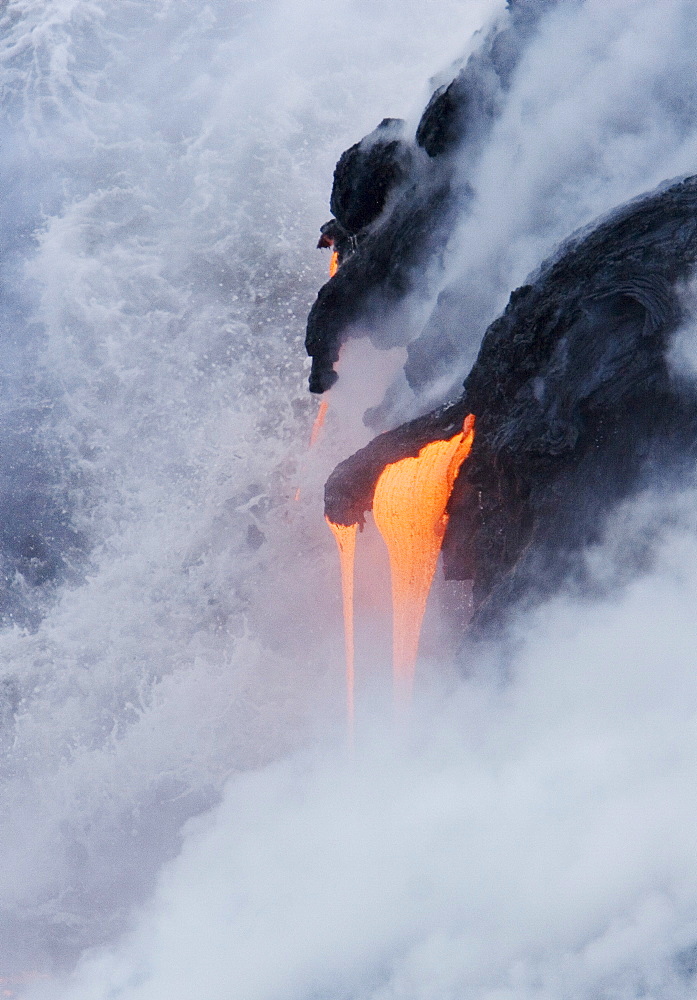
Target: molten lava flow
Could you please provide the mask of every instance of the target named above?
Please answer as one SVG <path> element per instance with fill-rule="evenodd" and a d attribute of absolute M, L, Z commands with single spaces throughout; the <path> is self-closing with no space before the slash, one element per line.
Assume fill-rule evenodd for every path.
<path fill-rule="evenodd" d="M 353 606 L 354 584 L 354 565 L 357 524 L 347 526 L 334 523 L 325 518 L 336 539 L 340 556 L 345 637 L 346 681 L 347 713 L 350 733 L 353 734 L 354 711 L 354 618 Z"/>
<path fill-rule="evenodd" d="M 328 403 L 326 399 L 321 401 L 321 403 L 312 428 L 309 447 L 312 448 L 316 443 L 319 437 L 320 432 L 323 426 L 328 408 Z"/>
<path fill-rule="evenodd" d="M 330 278 L 334 276 L 338 270 L 339 266 L 339 256 L 338 251 L 333 251 L 330 258 L 329 265 L 329 274 Z"/>
<path fill-rule="evenodd" d="M 458 471 L 470 452 L 473 443 L 475 418 L 470 414 L 465 420 L 462 431 L 449 440 L 437 440 L 425 445 L 415 457 L 408 457 L 385 467 L 377 483 L 373 501 L 373 513 L 376 524 L 388 548 L 391 568 L 393 605 L 393 664 L 395 692 L 401 701 L 408 702 L 411 693 L 422 622 L 448 519 L 446 509 Z"/>

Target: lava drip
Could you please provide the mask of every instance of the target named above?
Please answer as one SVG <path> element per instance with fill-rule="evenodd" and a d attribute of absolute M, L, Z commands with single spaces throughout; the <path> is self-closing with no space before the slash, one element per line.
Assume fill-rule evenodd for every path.
<path fill-rule="evenodd" d="M 328 402 L 325 398 L 321 403 L 312 428 L 309 445 L 310 448 L 314 447 L 318 439 L 325 420 L 328 408 Z"/>
<path fill-rule="evenodd" d="M 316 445 L 323 427 L 328 408 L 328 402 L 325 398 L 321 403 L 312 427 L 309 443 L 310 450 Z M 297 487 L 294 497 L 295 503 L 300 501 L 302 491 L 301 487 Z"/>
<path fill-rule="evenodd" d="M 350 734 L 353 738 L 354 716 L 354 570 L 357 523 L 347 526 L 334 523 L 325 518 L 336 539 L 340 559 L 345 637 L 346 683 L 347 716 Z"/>
<path fill-rule="evenodd" d="M 393 670 L 395 695 L 399 702 L 406 703 L 410 700 L 422 623 L 448 520 L 446 509 L 459 469 L 470 452 L 474 438 L 475 417 L 471 414 L 465 418 L 462 431 L 447 440 L 436 440 L 425 445 L 415 457 L 408 457 L 386 466 L 378 479 L 373 500 L 374 520 L 388 548 L 391 569 L 393 608 Z"/>

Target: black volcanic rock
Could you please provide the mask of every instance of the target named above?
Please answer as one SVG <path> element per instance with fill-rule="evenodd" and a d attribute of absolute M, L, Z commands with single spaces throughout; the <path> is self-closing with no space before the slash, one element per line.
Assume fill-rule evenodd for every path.
<path fill-rule="evenodd" d="M 372 132 L 342 154 L 335 168 L 330 207 L 335 218 L 347 233 L 356 235 L 376 220 L 383 210 L 389 195 L 408 176 L 411 158 L 411 147 L 402 137 L 404 121 L 387 118 Z"/>
<path fill-rule="evenodd" d="M 502 108 L 515 69 L 542 13 L 559 0 L 517 0 L 449 83 L 435 90 L 419 123 L 414 143 L 404 138 L 402 122 L 386 118 L 378 128 L 341 155 L 336 168 L 330 206 L 337 223 L 352 242 L 351 253 L 342 252 L 343 262 L 335 276 L 321 289 L 308 317 L 306 348 L 313 361 L 309 388 L 319 394 L 332 387 L 337 377 L 334 368 L 343 341 L 353 336 L 368 336 L 380 349 L 406 343 L 413 338 L 408 324 L 396 312 L 409 294 L 428 291 L 430 269 L 440 267 L 440 254 L 473 193 L 462 177 L 469 175 Z"/>
<path fill-rule="evenodd" d="M 337 377 L 333 369 L 343 342 L 351 332 L 355 335 L 356 329 L 369 330 L 372 342 L 382 349 L 400 344 L 398 323 L 391 322 L 391 315 L 420 280 L 419 263 L 437 252 L 454 225 L 456 206 L 442 185 L 425 182 L 395 206 L 388 220 L 377 225 L 356 252 L 347 257 L 333 278 L 321 288 L 307 321 L 306 350 L 313 359 L 309 391 L 322 393 L 332 386 Z"/>
<path fill-rule="evenodd" d="M 416 142 L 432 157 L 438 156 L 456 147 L 463 135 L 468 110 L 470 102 L 465 76 L 461 72 L 449 85 L 443 86 L 434 92 L 423 114 L 416 131 Z"/>
<path fill-rule="evenodd" d="M 449 504 L 450 518 L 443 547 L 446 576 L 473 580 L 476 606 L 475 628 L 481 632 L 499 625 L 512 605 L 537 598 L 580 570 L 579 550 L 600 538 L 606 518 L 618 503 L 658 477 L 663 481 L 693 468 L 697 450 L 697 395 L 693 386 L 678 378 L 667 361 L 673 335 L 683 318 L 681 292 L 697 261 L 697 177 L 689 179 L 634 201 L 595 226 L 571 238 L 528 284 L 513 293 L 504 314 L 488 328 L 460 400 L 379 437 L 336 468 L 326 484 L 326 512 L 333 521 L 355 523 L 371 505 L 376 480 L 386 464 L 416 453 L 427 441 L 452 437 L 469 411 L 476 415 L 476 435 L 471 455 L 462 467 Z"/>

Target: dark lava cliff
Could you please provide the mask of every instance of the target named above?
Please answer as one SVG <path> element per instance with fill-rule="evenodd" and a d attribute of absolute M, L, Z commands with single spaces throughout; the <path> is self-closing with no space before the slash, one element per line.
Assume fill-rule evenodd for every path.
<path fill-rule="evenodd" d="M 323 228 L 319 246 L 335 246 L 343 266 L 320 291 L 307 320 L 306 350 L 313 359 L 309 390 L 323 394 L 338 378 L 334 369 L 342 344 L 353 336 L 368 336 L 379 349 L 407 343 L 410 357 L 405 369 L 408 381 L 416 390 L 438 377 L 458 350 L 447 329 L 413 338 L 408 309 L 400 309 L 409 296 L 429 295 L 429 276 L 440 268 L 440 254 L 474 196 L 468 179 L 507 100 L 516 66 L 535 32 L 540 17 L 557 4 L 558 0 L 510 0 L 507 10 L 449 82 L 436 89 L 426 107 L 412 140 L 405 133 L 403 121 L 389 118 L 343 154 L 337 164 L 330 201 L 333 217 Z"/>
<path fill-rule="evenodd" d="M 691 177 L 639 198 L 567 240 L 527 283 L 513 292 L 504 313 L 484 330 L 480 350 L 458 399 L 380 436 L 337 467 L 326 484 L 326 513 L 334 523 L 360 523 L 372 504 L 375 483 L 385 465 L 417 452 L 428 441 L 453 437 L 469 412 L 476 416 L 475 444 L 454 485 L 443 549 L 446 577 L 474 580 L 474 633 L 487 634 L 504 623 L 509 610 L 548 594 L 565 581 L 584 587 L 583 549 L 601 539 L 607 519 L 617 505 L 648 485 L 669 485 L 692 472 L 697 451 L 697 395 L 693 383 L 677 374 L 669 359 L 674 334 L 687 319 L 685 290 L 697 258 L 697 178 Z M 458 346 L 466 339 L 462 316 L 472 324 L 467 288 L 426 332 L 409 331 L 408 310 L 399 307 L 428 285 L 428 274 L 440 266 L 440 249 L 475 196 L 464 179 L 475 162 L 506 99 L 517 64 L 553 0 L 512 0 L 506 13 L 448 84 L 435 90 L 411 141 L 399 121 L 387 119 L 341 157 L 336 169 L 325 245 L 333 245 L 342 261 L 338 272 L 321 290 L 308 319 L 307 348 L 313 359 L 310 390 L 321 393 L 333 385 L 340 346 L 350 336 L 369 336 L 378 348 L 408 343 L 407 379 L 416 395 L 461 359 Z"/>
<path fill-rule="evenodd" d="M 427 441 L 451 437 L 469 411 L 476 415 L 477 431 L 471 455 L 460 471 L 449 506 L 450 518 L 443 546 L 446 577 L 473 580 L 476 608 L 474 630 L 485 631 L 501 623 L 510 607 L 546 594 L 563 580 L 582 572 L 576 553 L 600 538 L 607 516 L 619 502 L 658 478 L 664 483 L 691 469 L 697 452 L 697 395 L 692 384 L 676 375 L 668 360 L 673 335 L 684 319 L 683 292 L 697 258 L 697 178 L 690 178 L 629 204 L 589 230 L 570 239 L 530 283 L 513 292 L 504 314 L 489 327 L 459 400 L 379 437 L 337 467 L 326 484 L 326 512 L 335 522 L 354 523 L 370 508 L 376 479 L 385 464 L 416 453 Z"/>

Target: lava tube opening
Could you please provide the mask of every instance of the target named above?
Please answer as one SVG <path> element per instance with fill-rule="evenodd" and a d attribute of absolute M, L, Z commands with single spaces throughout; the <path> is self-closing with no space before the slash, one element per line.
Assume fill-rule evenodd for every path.
<path fill-rule="evenodd" d="M 355 684 L 354 671 L 354 570 L 357 523 L 348 526 L 334 523 L 324 516 L 335 537 L 340 557 L 344 626 L 346 673 L 346 698 L 347 716 L 350 738 L 353 739 L 354 719 L 354 688 Z"/>
<path fill-rule="evenodd" d="M 391 572 L 393 608 L 393 675 L 396 700 L 401 703 L 408 703 L 411 696 L 422 623 L 448 520 L 446 509 L 459 469 L 470 452 L 474 438 L 475 417 L 471 414 L 465 418 L 462 431 L 450 439 L 433 441 L 423 447 L 416 457 L 408 457 L 385 467 L 378 480 L 373 500 L 374 520 L 388 548 Z"/>

